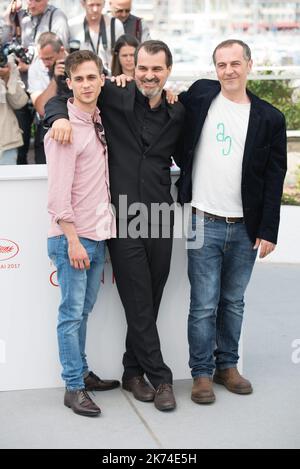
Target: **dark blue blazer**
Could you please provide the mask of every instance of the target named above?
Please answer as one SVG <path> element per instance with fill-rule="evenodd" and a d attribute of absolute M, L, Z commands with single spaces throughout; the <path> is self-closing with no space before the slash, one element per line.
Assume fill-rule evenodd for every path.
<path fill-rule="evenodd" d="M 250 238 L 254 242 L 257 237 L 276 244 L 280 217 L 280 209 L 284 178 L 286 173 L 287 165 L 287 152 L 285 119 L 283 114 L 273 106 L 247 91 L 251 104 L 249 122 L 243 158 L 241 188 L 243 209 L 246 227 Z M 178 201 L 182 204 L 190 202 L 192 198 L 192 173 L 195 150 L 198 141 L 211 103 L 221 90 L 220 82 L 206 79 L 195 82 L 186 93 L 181 93 L 180 98 L 186 109 L 185 125 L 180 144 L 175 155 L 176 162 L 181 168 L 181 176 L 177 183 L 178 189 Z"/>

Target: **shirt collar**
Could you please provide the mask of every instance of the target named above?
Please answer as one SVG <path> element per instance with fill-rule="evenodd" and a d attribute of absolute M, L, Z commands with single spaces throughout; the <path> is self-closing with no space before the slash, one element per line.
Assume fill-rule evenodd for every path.
<path fill-rule="evenodd" d="M 85 112 L 81 110 L 73 104 L 74 98 L 69 98 L 67 105 L 69 113 L 69 115 L 83 121 L 87 123 L 101 122 L 100 116 L 100 112 L 97 106 L 96 109 L 93 115 L 87 112 Z"/>
<path fill-rule="evenodd" d="M 145 97 L 136 86 L 136 99 L 138 103 L 151 109 L 149 103 L 149 98 Z M 159 108 L 165 109 L 166 107 L 166 94 L 164 90 L 163 89 L 162 96 L 162 100 L 159 106 L 153 110 L 157 109 L 161 109 Z"/>

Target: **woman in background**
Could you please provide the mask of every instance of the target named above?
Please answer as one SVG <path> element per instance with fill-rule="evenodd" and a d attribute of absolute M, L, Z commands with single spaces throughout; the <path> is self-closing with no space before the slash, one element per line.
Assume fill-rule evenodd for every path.
<path fill-rule="evenodd" d="M 134 57 L 135 51 L 139 44 L 136 38 L 130 35 L 126 34 L 121 36 L 120 36 L 115 45 L 114 52 L 112 60 L 111 69 L 112 76 L 117 76 L 123 74 L 128 75 L 126 76 L 134 77 L 135 64 L 134 63 Z"/>

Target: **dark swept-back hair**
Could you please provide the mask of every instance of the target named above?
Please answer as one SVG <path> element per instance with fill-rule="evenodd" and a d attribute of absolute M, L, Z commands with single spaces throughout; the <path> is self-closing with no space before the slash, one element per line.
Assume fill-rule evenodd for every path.
<path fill-rule="evenodd" d="M 214 51 L 212 56 L 214 65 L 216 65 L 216 54 L 217 50 L 228 47 L 230 47 L 235 44 L 236 44 L 240 45 L 243 49 L 243 54 L 246 61 L 252 60 L 251 59 L 251 50 L 249 46 L 244 42 L 242 40 L 234 39 L 230 39 L 224 41 L 217 45 Z"/>
<path fill-rule="evenodd" d="M 119 58 L 119 54 L 122 47 L 125 46 L 131 46 L 135 48 L 136 50 L 139 45 L 139 43 L 137 39 L 133 36 L 129 34 L 124 34 L 119 37 L 115 44 L 112 61 L 111 68 L 111 72 L 113 76 L 117 76 L 123 73 Z"/>
<path fill-rule="evenodd" d="M 162 51 L 165 53 L 166 63 L 167 68 L 171 67 L 173 63 L 172 53 L 167 45 L 167 44 L 162 41 L 158 40 L 149 40 L 140 44 L 135 53 L 135 65 L 137 65 L 137 61 L 138 55 L 140 50 L 143 49 L 150 55 L 154 55 Z"/>
<path fill-rule="evenodd" d="M 101 58 L 93 52 L 88 50 L 80 50 L 72 53 L 68 55 L 65 61 L 65 71 L 69 78 L 71 78 L 71 72 L 74 72 L 78 66 L 85 62 L 92 61 L 95 63 L 101 75 L 103 72 L 103 66 Z"/>

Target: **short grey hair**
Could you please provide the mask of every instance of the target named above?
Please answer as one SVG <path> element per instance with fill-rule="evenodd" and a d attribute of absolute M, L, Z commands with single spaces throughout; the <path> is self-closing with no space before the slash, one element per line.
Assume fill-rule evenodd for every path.
<path fill-rule="evenodd" d="M 236 39 L 230 39 L 224 41 L 217 45 L 214 51 L 212 56 L 214 65 L 216 65 L 216 54 L 217 50 L 228 47 L 230 47 L 235 44 L 236 44 L 240 45 L 243 49 L 243 54 L 246 61 L 250 61 L 251 59 L 251 50 L 249 46 L 244 42 L 240 40 Z"/>
<path fill-rule="evenodd" d="M 40 35 L 40 36 L 38 40 L 38 46 L 42 49 L 49 45 L 51 46 L 56 53 L 59 53 L 62 47 L 63 47 L 63 43 L 61 39 L 55 34 L 51 32 L 45 32 Z"/>

